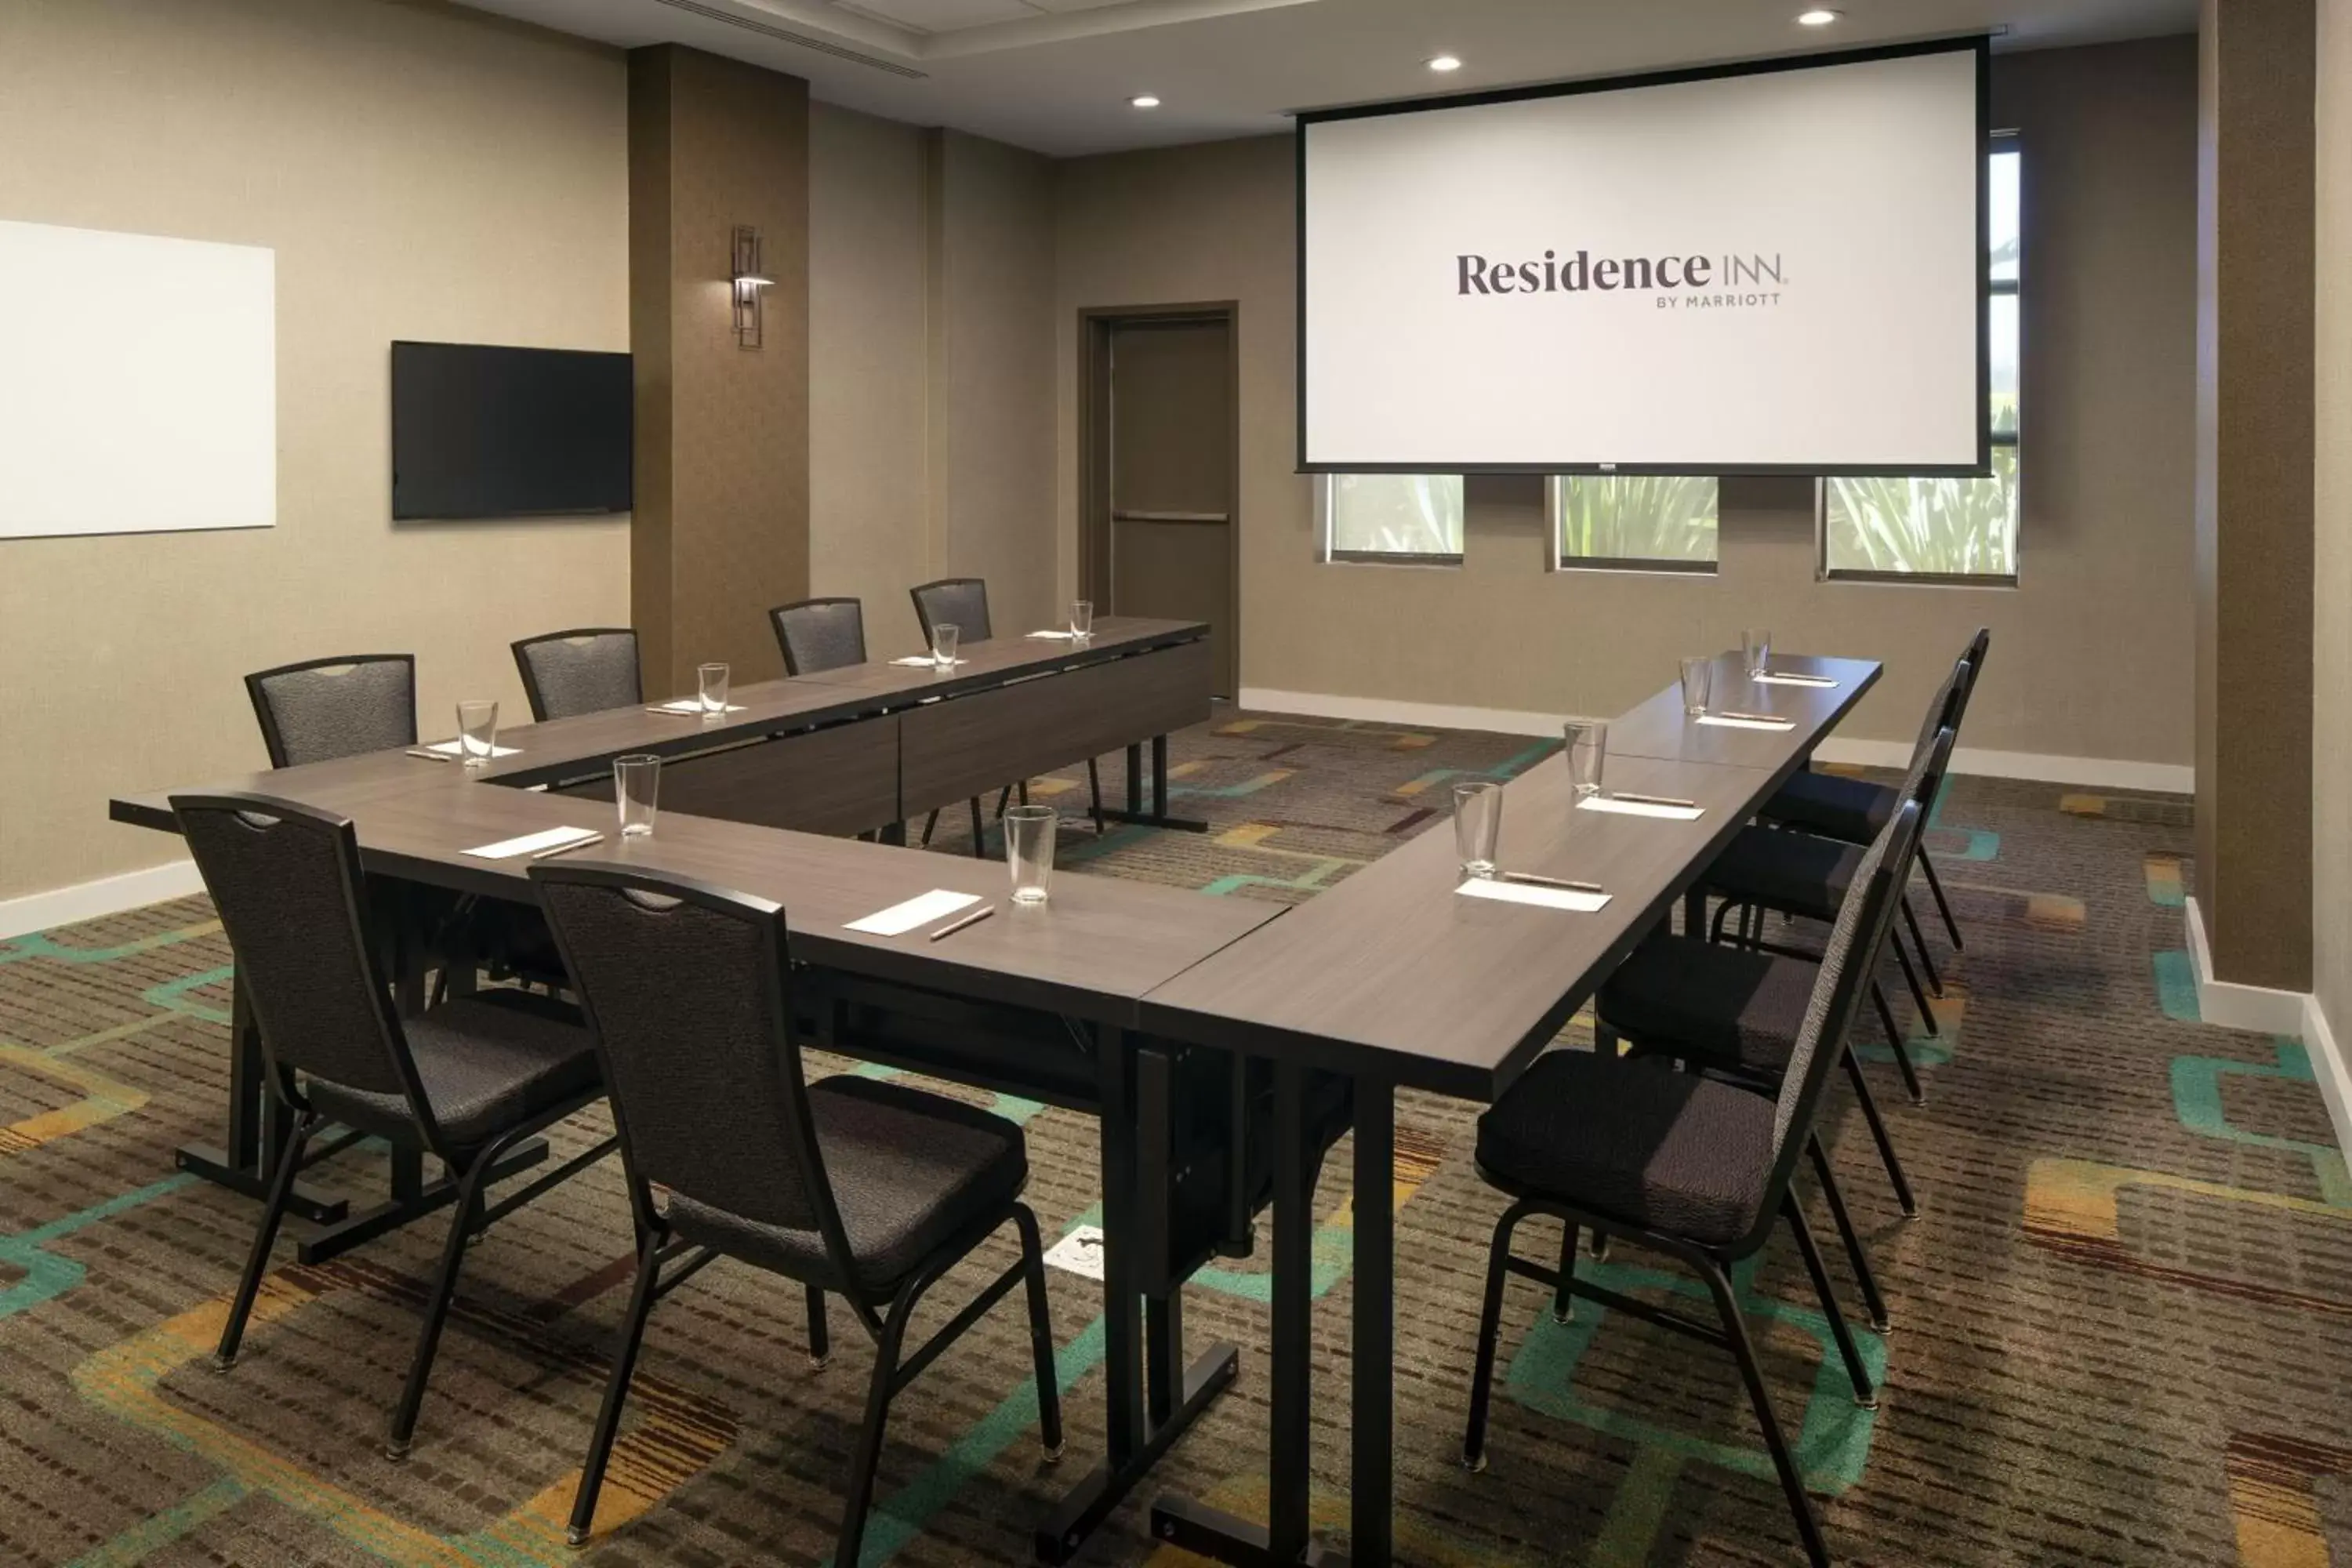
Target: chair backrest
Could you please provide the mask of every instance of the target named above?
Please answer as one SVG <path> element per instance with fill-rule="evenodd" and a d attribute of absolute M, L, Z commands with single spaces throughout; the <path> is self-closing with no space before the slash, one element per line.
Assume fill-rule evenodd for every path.
<path fill-rule="evenodd" d="M 978 578 L 950 578 L 915 586 L 910 592 L 927 647 L 932 642 L 932 627 L 939 623 L 953 624 L 960 628 L 960 643 L 965 645 L 992 638 L 985 581 Z"/>
<path fill-rule="evenodd" d="M 1950 723 L 1957 732 L 1978 679 L 1981 676 L 1989 648 L 1990 634 L 1989 627 L 1979 627 L 1963 657 L 1969 663 L 1969 674 L 1955 700 Z"/>
<path fill-rule="evenodd" d="M 1839 1065 L 1848 1032 L 1874 974 L 1892 925 L 1926 809 L 1918 801 L 1906 799 L 1863 858 L 1823 951 L 1811 995 L 1775 1102 L 1775 1158 L 1767 1200 L 1758 1218 L 1755 1241 L 1769 1231 L 1782 1195 L 1804 1149 L 1831 1079 Z M 1938 749 L 1948 749 L 1950 731 L 1940 731 Z"/>
<path fill-rule="evenodd" d="M 783 910 L 770 901 L 692 881 L 653 876 L 611 863 L 566 862 L 531 866 L 530 877 L 579 993 L 601 1058 L 640 1225 L 655 1220 L 647 1183 L 748 1222 L 820 1233 L 837 1271 L 848 1279 L 852 1259 L 816 1142 L 793 1018 Z"/>
<path fill-rule="evenodd" d="M 643 700 L 636 635 L 631 628 L 584 628 L 548 634 L 513 643 L 512 649 L 535 722 L 635 705 Z"/>
<path fill-rule="evenodd" d="M 273 1075 L 299 1072 L 368 1094 L 404 1096 L 432 1142 L 430 1116 L 385 979 L 376 969 L 363 912 L 362 871 L 355 831 L 350 820 L 299 804 L 251 793 L 171 796 L 174 815 L 227 934 L 239 979 L 254 1013 Z"/>
<path fill-rule="evenodd" d="M 798 676 L 861 664 L 867 660 L 862 622 L 862 601 L 855 597 L 817 597 L 776 607 L 769 611 L 788 676 Z"/>
<path fill-rule="evenodd" d="M 1934 794 L 1942 783 L 1944 767 L 1948 762 L 1949 745 L 1945 748 L 1942 763 L 1936 763 L 1937 737 L 1947 730 L 1957 735 L 1958 715 L 1971 679 L 1971 665 L 1964 658 L 1957 662 L 1927 708 L 1899 796 L 1903 800 L 1919 799 L 1932 811 Z"/>
<path fill-rule="evenodd" d="M 413 657 L 406 653 L 328 657 L 249 674 L 244 677 L 273 769 L 417 743 Z"/>

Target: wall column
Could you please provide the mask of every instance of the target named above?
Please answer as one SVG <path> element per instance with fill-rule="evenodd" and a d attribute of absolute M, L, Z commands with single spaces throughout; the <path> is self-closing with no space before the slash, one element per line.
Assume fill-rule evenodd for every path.
<path fill-rule="evenodd" d="M 2314 374 L 2314 2 L 2306 0 L 2204 0 L 2200 10 L 2196 547 L 2196 900 L 2216 981 L 2300 992 L 2311 986 L 2311 895 Z"/>
<path fill-rule="evenodd" d="M 781 676 L 781 657 L 763 612 L 809 593 L 808 296 L 808 97 L 804 80 L 677 45 L 632 50 L 629 60 L 630 309 L 636 384 L 635 506 L 631 551 L 632 619 L 641 637 L 647 694 L 664 697 L 691 690 L 695 664 L 724 658 L 740 680 Z M 740 347 L 732 323 L 731 237 L 739 224 L 760 230 L 765 277 L 761 347 Z"/>

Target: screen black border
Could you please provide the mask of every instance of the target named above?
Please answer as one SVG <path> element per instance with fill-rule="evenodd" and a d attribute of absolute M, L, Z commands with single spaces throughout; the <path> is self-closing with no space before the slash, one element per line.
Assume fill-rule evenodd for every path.
<path fill-rule="evenodd" d="M 1990 178 L 1983 150 L 1991 139 L 1990 85 L 1990 34 L 1975 35 L 1784 56 L 1738 62 L 1399 100 L 1294 113 L 1293 130 L 1296 195 L 1295 241 L 1297 279 L 1297 471 L 1303 474 L 1402 473 L 1750 476 L 1811 476 L 1983 478 L 1990 474 Z M 1647 463 L 1629 458 L 1608 463 L 1509 463 L 1470 465 L 1454 462 L 1311 463 L 1307 459 L 1307 132 L 1318 123 L 1702 81 L 1965 51 L 1976 56 L 1978 284 L 1978 458 L 1974 465 L 1848 465 L 1820 463 L 1710 465 Z"/>
<path fill-rule="evenodd" d="M 635 425 L 634 378 L 630 409 L 631 429 L 627 456 L 629 504 L 594 509 L 568 508 L 485 512 L 470 510 L 401 510 L 398 463 L 400 450 L 399 402 L 394 381 L 399 353 L 404 348 L 484 350 L 616 360 L 633 363 L 633 350 L 609 351 L 544 347 L 541 345 L 391 339 L 385 360 L 388 410 L 388 506 L 392 522 L 453 522 L 580 518 L 590 519 L 629 515 L 634 512 Z"/>

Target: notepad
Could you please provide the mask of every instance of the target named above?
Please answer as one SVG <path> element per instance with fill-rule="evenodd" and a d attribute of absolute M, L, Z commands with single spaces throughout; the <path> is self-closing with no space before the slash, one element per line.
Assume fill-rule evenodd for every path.
<path fill-rule="evenodd" d="M 1077 634 L 1068 630 L 1044 629 L 1031 632 L 1026 637 L 1034 639 L 1074 640 Z"/>
<path fill-rule="evenodd" d="M 429 743 L 416 749 L 453 758 L 462 758 L 465 754 L 462 741 L 454 739 L 449 741 Z M 492 759 L 520 754 L 520 749 L 494 745 L 489 753 Z"/>
<path fill-rule="evenodd" d="M 1834 689 L 1840 684 L 1835 679 L 1815 675 L 1777 671 L 1754 675 L 1748 678 L 1758 683 L 1771 685 L 1783 685 L 1823 689 Z"/>
<path fill-rule="evenodd" d="M 890 661 L 895 665 L 911 667 L 944 668 L 930 655 L 921 655 L 897 658 Z M 953 666 L 961 666 L 970 661 L 959 658 L 951 661 Z"/>
<path fill-rule="evenodd" d="M 1612 895 L 1487 879 L 1469 879 L 1455 889 L 1458 895 L 1577 912 L 1595 912 L 1606 907 Z"/>
<path fill-rule="evenodd" d="M 1718 714 L 1706 714 L 1696 718 L 1696 722 L 1705 725 L 1779 731 L 1792 729 L 1795 721 L 1791 719 L 1738 718 Z"/>
<path fill-rule="evenodd" d="M 1668 805 L 1656 802 L 1628 799 L 1606 795 L 1588 795 L 1577 801 L 1577 809 L 1685 821 L 1696 820 L 1704 815 L 1704 808 L 1696 805 Z"/>
<path fill-rule="evenodd" d="M 846 924 L 845 929 L 869 934 L 896 936 L 979 902 L 979 896 L 945 889 L 934 889 Z"/>
<path fill-rule="evenodd" d="M 648 712 L 677 716 L 700 716 L 707 712 L 698 699 L 683 699 L 647 707 Z M 720 711 L 730 713 L 743 710 L 742 705 L 729 703 Z"/>
<path fill-rule="evenodd" d="M 574 826 L 560 826 L 464 850 L 465 856 L 488 859 L 505 859 L 531 854 L 599 837 L 599 830 Z"/>

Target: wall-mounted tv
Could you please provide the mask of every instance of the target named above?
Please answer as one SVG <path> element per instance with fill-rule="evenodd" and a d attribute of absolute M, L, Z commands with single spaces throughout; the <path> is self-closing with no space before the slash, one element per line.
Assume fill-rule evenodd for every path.
<path fill-rule="evenodd" d="M 393 515 L 395 521 L 478 519 L 624 512 L 632 508 L 633 388 L 630 354 L 410 342 L 392 343 Z"/>

